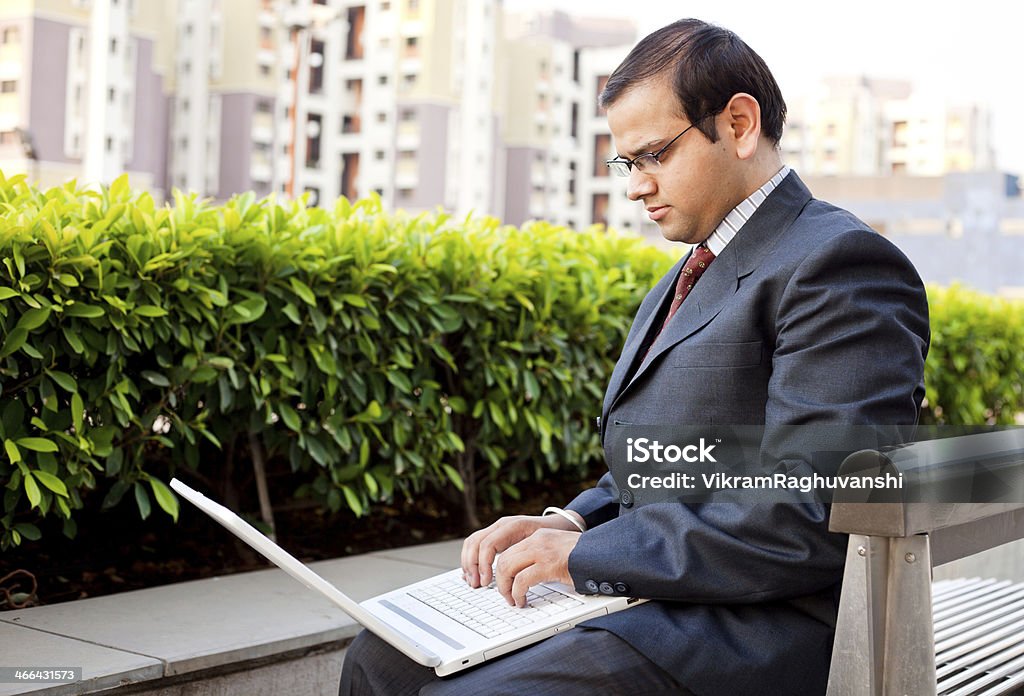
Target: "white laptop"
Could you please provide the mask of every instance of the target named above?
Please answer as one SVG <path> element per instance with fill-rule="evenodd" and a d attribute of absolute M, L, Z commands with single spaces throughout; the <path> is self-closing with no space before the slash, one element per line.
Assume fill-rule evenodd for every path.
<path fill-rule="evenodd" d="M 580 622 L 630 607 L 645 601 L 636 598 L 581 595 L 562 583 L 544 583 L 530 588 L 525 608 L 510 607 L 494 587 L 472 589 L 463 581 L 461 569 L 455 569 L 359 603 L 325 580 L 227 508 L 211 500 L 176 479 L 172 479 L 171 487 L 276 565 L 308 587 L 322 594 L 356 621 L 417 663 L 434 668 L 439 677 L 451 674 L 570 629 Z"/>

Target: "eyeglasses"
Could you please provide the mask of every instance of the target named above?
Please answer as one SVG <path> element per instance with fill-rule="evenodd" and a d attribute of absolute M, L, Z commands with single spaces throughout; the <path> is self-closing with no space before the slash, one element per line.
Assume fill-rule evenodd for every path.
<path fill-rule="evenodd" d="M 628 177 L 633 166 L 643 173 L 649 173 L 657 170 L 660 166 L 661 162 L 660 158 L 674 143 L 692 128 L 708 117 L 704 116 L 698 119 L 671 140 L 662 148 L 658 151 L 641 154 L 632 159 L 618 157 L 606 161 L 606 164 L 615 175 L 622 177 Z"/>

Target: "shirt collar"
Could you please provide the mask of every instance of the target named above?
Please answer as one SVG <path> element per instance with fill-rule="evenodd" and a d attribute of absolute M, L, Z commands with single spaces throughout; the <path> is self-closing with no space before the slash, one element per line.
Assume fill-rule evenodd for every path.
<path fill-rule="evenodd" d="M 731 211 L 712 233 L 704 243 L 709 250 L 717 256 L 721 254 L 725 247 L 736 235 L 746 222 L 774 189 L 780 184 L 790 171 L 788 164 L 784 166 L 768 181 Z"/>

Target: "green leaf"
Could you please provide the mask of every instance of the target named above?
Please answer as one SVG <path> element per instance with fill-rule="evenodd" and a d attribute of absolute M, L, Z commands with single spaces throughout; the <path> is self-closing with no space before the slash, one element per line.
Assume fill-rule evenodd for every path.
<path fill-rule="evenodd" d="M 12 464 L 13 463 L 17 463 L 23 460 L 22 459 L 19 450 L 14 442 L 8 439 L 4 441 L 5 450 Z"/>
<path fill-rule="evenodd" d="M 149 482 L 155 498 L 159 506 L 172 517 L 176 523 L 178 519 L 179 509 L 179 502 L 168 486 L 156 478 L 150 477 Z"/>
<path fill-rule="evenodd" d="M 363 513 L 363 505 L 354 491 L 347 485 L 342 485 L 342 490 L 349 506 L 357 516 L 361 516 Z"/>
<path fill-rule="evenodd" d="M 288 303 L 282 308 L 282 311 L 295 325 L 302 325 L 302 321 L 297 308 L 293 303 Z"/>
<path fill-rule="evenodd" d="M 38 507 L 43 497 L 42 496 L 39 488 L 31 473 L 25 476 L 23 484 L 31 507 Z"/>
<path fill-rule="evenodd" d="M 0 287 L 0 301 L 6 300 L 15 297 L 19 297 L 21 294 L 9 287 Z"/>
<path fill-rule="evenodd" d="M 296 295 L 309 305 L 316 306 L 316 297 L 310 288 L 300 280 L 292 276 L 289 280 L 291 286 Z"/>
<path fill-rule="evenodd" d="M 169 387 L 171 384 L 168 378 L 162 374 L 156 372 L 154 371 L 146 370 L 139 373 L 142 377 L 154 385 L 161 387 Z"/>
<path fill-rule="evenodd" d="M 537 399 L 540 395 L 540 387 L 533 373 L 529 371 L 525 371 L 523 374 L 524 385 L 527 393 L 531 401 Z"/>
<path fill-rule="evenodd" d="M 64 308 L 64 313 L 66 316 L 86 318 L 98 318 L 104 316 L 105 312 L 101 307 L 77 303 L 69 305 Z"/>
<path fill-rule="evenodd" d="M 406 374 L 398 370 L 389 370 L 386 374 L 388 381 L 404 394 L 411 394 L 413 391 L 413 386 Z"/>
<path fill-rule="evenodd" d="M 447 464 L 443 464 L 442 467 L 448 477 L 460 492 L 464 490 L 464 483 L 460 473 L 451 466 Z"/>
<path fill-rule="evenodd" d="M 71 400 L 72 421 L 76 432 L 81 434 L 83 427 L 83 423 L 84 405 L 81 397 L 77 392 L 72 395 Z"/>
<path fill-rule="evenodd" d="M 23 328 L 15 328 L 8 335 L 0 351 L 0 358 L 4 358 L 14 353 L 24 345 L 28 336 L 28 331 Z"/>
<path fill-rule="evenodd" d="M 35 525 L 28 523 L 19 523 L 13 528 L 20 533 L 23 538 L 32 541 L 37 541 L 42 537 L 40 530 Z"/>
<path fill-rule="evenodd" d="M 49 439 L 36 437 L 17 438 L 16 443 L 20 446 L 33 451 L 40 452 L 59 452 L 58 446 Z"/>
<path fill-rule="evenodd" d="M 77 390 L 77 382 L 72 376 L 66 373 L 54 370 L 47 370 L 46 372 L 61 388 L 70 393 L 75 393 Z"/>
<path fill-rule="evenodd" d="M 67 326 L 62 326 L 62 333 L 65 339 L 75 353 L 80 354 L 84 352 L 85 348 L 81 338 Z"/>
<path fill-rule="evenodd" d="M 134 308 L 134 313 L 144 317 L 158 317 L 167 316 L 168 312 L 166 309 L 152 305 L 141 305 Z"/>
<path fill-rule="evenodd" d="M 341 297 L 345 302 L 354 306 L 364 308 L 368 306 L 368 304 L 364 297 L 354 294 L 342 294 Z"/>
<path fill-rule="evenodd" d="M 61 479 L 54 475 L 40 470 L 32 472 L 33 476 L 48 489 L 57 494 L 64 497 L 68 497 L 68 492 L 65 484 Z"/>
<path fill-rule="evenodd" d="M 300 432 L 302 429 L 301 420 L 298 414 L 290 405 L 283 403 L 279 404 L 279 409 L 281 417 L 287 427 L 294 432 Z"/>
<path fill-rule="evenodd" d="M 21 328 L 30 331 L 44 324 L 49 318 L 51 311 L 49 307 L 38 309 L 31 309 L 24 312 L 17 324 L 16 329 Z"/>
<path fill-rule="evenodd" d="M 134 493 L 138 509 L 143 520 L 147 519 L 151 512 L 151 503 L 148 495 L 141 482 L 136 482 L 134 485 Z"/>

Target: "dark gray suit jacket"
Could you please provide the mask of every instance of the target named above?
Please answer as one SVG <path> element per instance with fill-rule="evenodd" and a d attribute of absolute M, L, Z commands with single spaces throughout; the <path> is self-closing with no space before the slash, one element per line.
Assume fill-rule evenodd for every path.
<path fill-rule="evenodd" d="M 926 295 L 918 274 L 902 252 L 849 213 L 814 198 L 792 171 L 710 266 L 649 352 L 644 349 L 656 330 L 683 261 L 676 265 L 643 300 L 612 376 L 604 401 L 601 429 L 607 457 L 623 448 L 610 447 L 622 425 L 763 425 L 774 452 L 785 452 L 784 469 L 806 468 L 798 443 L 787 443 L 784 426 L 823 423 L 854 425 L 914 425 L 923 395 L 923 373 L 929 335 Z M 618 593 L 658 600 L 590 622 L 622 637 L 698 695 L 813 694 L 825 692 L 846 538 L 827 531 L 828 506 L 816 504 L 749 504 L 740 502 L 621 504 L 619 490 L 609 473 L 594 488 L 583 492 L 568 507 L 583 515 L 589 526 L 569 558 L 569 570 L 580 592 L 618 586 Z M 608 459 L 609 468 L 619 473 L 627 463 Z"/>

